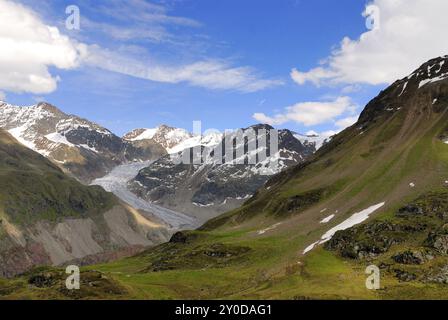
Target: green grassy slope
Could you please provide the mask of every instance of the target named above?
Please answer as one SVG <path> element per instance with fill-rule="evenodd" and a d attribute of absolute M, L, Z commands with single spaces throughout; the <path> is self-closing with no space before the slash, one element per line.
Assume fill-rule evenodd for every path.
<path fill-rule="evenodd" d="M 92 214 L 104 212 L 117 203 L 115 197 L 98 187 L 87 187 L 62 173 L 57 167 L 40 155 L 22 146 L 4 131 L 0 129 L 0 214 L 6 215 L 11 223 L 21 225 L 31 225 L 40 220 L 55 220 L 65 217 L 80 217 Z"/>

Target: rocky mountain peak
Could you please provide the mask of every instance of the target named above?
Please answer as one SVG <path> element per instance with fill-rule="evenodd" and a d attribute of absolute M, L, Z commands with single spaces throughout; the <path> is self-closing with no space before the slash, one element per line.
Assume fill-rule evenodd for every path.
<path fill-rule="evenodd" d="M 448 81 L 448 56 L 442 56 L 430 60 L 423 64 L 407 77 L 397 81 L 383 91 L 367 105 L 359 117 L 358 126 L 362 128 L 366 126 L 377 118 L 384 115 L 392 115 L 400 110 L 419 107 L 414 102 L 421 99 L 426 101 L 433 105 L 438 101 L 445 98 L 448 94 L 448 88 L 446 85 Z"/>

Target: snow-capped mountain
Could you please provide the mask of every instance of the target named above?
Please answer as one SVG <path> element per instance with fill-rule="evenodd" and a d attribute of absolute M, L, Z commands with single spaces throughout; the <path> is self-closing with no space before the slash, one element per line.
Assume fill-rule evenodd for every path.
<path fill-rule="evenodd" d="M 316 151 L 321 148 L 324 144 L 328 143 L 331 139 L 331 136 L 326 135 L 312 134 L 304 134 L 296 133 L 294 132 L 293 134 L 295 138 L 299 140 L 303 145 L 313 146 L 314 147 Z"/>
<path fill-rule="evenodd" d="M 169 152 L 171 152 L 171 149 L 175 147 L 185 141 L 193 137 L 194 136 L 184 129 L 171 127 L 166 125 L 161 125 L 156 128 L 148 129 L 136 129 L 124 135 L 122 139 L 129 141 L 139 141 L 150 140 L 160 145 L 164 148 Z"/>
<path fill-rule="evenodd" d="M 313 144 L 304 145 L 288 130 L 278 130 L 278 148 L 272 148 L 268 142 L 265 147 L 268 158 L 250 164 L 249 158 L 264 149 L 260 146 L 254 151 L 249 151 L 248 146 L 257 142 L 253 139 L 270 141 L 270 130 L 274 128 L 267 125 L 258 125 L 250 127 L 257 133 L 256 137 L 249 137 L 244 140 L 244 153 L 230 161 L 226 161 L 225 141 L 235 141 L 236 132 L 224 135 L 216 134 L 210 134 L 203 137 L 194 137 L 186 141 L 178 147 L 187 146 L 185 150 L 165 156 L 140 171 L 136 178 L 129 183 L 129 188 L 140 197 L 157 203 L 162 206 L 192 215 L 200 220 L 204 221 L 223 212 L 233 209 L 249 198 L 273 175 L 290 166 L 301 163 L 315 152 L 315 148 Z M 193 157 L 193 153 L 202 153 L 203 161 L 197 164 L 185 164 L 181 159 Z M 241 129 L 245 133 L 249 128 Z M 213 156 L 218 153 L 222 156 Z M 236 143 L 235 150 L 239 147 Z"/>
<path fill-rule="evenodd" d="M 50 159 L 79 179 L 86 182 L 104 175 L 114 167 L 126 161 L 135 161 L 154 160 L 166 152 L 156 144 L 126 141 L 118 137 L 108 130 L 92 122 L 73 115 L 68 115 L 48 103 L 40 103 L 36 105 L 22 107 L 0 102 L 0 127 L 6 130 L 24 145 Z"/>

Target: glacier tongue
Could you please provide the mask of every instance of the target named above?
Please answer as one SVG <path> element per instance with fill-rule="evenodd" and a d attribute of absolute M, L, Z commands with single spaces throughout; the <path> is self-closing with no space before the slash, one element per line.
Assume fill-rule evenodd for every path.
<path fill-rule="evenodd" d="M 144 200 L 138 197 L 127 189 L 127 182 L 135 177 L 140 170 L 150 165 L 152 161 L 148 161 L 144 162 L 138 162 L 125 164 L 115 167 L 110 173 L 103 177 L 95 180 L 90 184 L 102 186 L 105 190 L 113 193 L 122 200 L 135 208 L 149 212 L 153 214 L 171 226 L 171 228 L 176 230 L 185 229 L 193 229 L 199 226 L 197 220 L 192 217 L 186 215 L 154 204 Z"/>

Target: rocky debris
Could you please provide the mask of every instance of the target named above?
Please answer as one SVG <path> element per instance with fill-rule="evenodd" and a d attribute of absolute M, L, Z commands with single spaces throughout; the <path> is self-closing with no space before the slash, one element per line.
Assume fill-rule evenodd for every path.
<path fill-rule="evenodd" d="M 435 257 L 428 252 L 424 252 L 416 250 L 407 250 L 407 251 L 394 255 L 392 258 L 394 261 L 400 264 L 413 265 L 420 265 L 425 263 L 426 261 L 431 260 Z"/>
<path fill-rule="evenodd" d="M 392 245 L 397 244 L 403 241 L 402 237 L 400 235 L 401 231 L 399 227 L 387 222 L 374 222 L 369 224 L 357 226 L 349 229 L 337 232 L 325 245 L 326 250 L 337 251 L 343 257 L 354 259 L 364 259 L 373 258 L 388 251 Z"/>
<path fill-rule="evenodd" d="M 430 282 L 438 283 L 443 284 L 448 284 L 448 265 L 446 265 L 433 272 L 430 275 L 426 276 L 425 281 Z"/>
<path fill-rule="evenodd" d="M 417 279 L 417 277 L 415 274 L 402 270 L 398 269 L 394 269 L 395 277 L 401 281 L 404 282 L 408 282 L 413 281 Z"/>
<path fill-rule="evenodd" d="M 425 242 L 426 245 L 436 250 L 441 254 L 448 254 L 448 234 L 437 231 L 438 232 L 431 232 Z"/>

